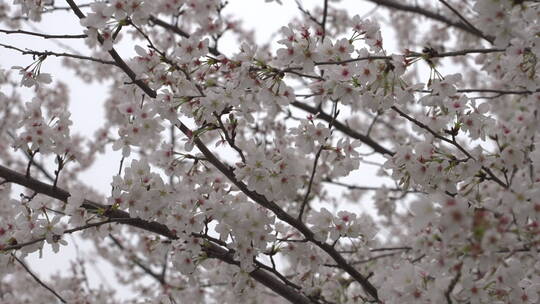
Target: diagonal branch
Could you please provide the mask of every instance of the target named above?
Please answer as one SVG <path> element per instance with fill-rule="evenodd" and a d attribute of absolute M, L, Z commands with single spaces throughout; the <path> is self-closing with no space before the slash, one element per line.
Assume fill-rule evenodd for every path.
<path fill-rule="evenodd" d="M 59 294 L 50 287 L 47 285 L 36 276 L 23 261 L 16 257 L 16 255 L 12 254 L 12 256 L 27 272 L 36 282 L 56 296 L 62 303 L 67 303 Z"/>
<path fill-rule="evenodd" d="M 322 23 L 315 18 L 308 10 L 304 9 L 300 2 L 297 0 L 295 0 L 296 3 L 299 10 L 304 14 L 312 21 L 316 24 L 320 26 L 322 26 Z"/>
<path fill-rule="evenodd" d="M 212 153 L 200 139 L 195 138 L 194 143 L 212 165 L 221 172 L 235 185 L 244 193 L 258 204 L 270 210 L 281 220 L 292 226 L 301 232 L 305 237 L 324 251 L 329 255 L 352 277 L 357 281 L 368 294 L 378 301 L 378 296 L 377 289 L 361 274 L 351 265 L 342 256 L 332 245 L 325 243 L 316 240 L 313 232 L 303 223 L 293 217 L 281 208 L 274 202 L 269 200 L 264 196 L 254 191 L 249 190 L 247 186 L 241 181 L 237 180 L 235 175 L 232 169 L 223 163 Z M 114 49 L 109 52 L 120 68 L 146 93 L 152 98 L 156 98 L 157 94 L 147 84 L 140 80 L 136 80 L 134 73 L 119 56 Z M 127 223 L 132 226 L 139 227 L 151 231 L 150 229 L 155 229 L 172 237 L 177 238 L 165 225 L 155 222 L 150 222 L 137 218 Z M 130 218 L 128 213 L 107 207 L 103 213 L 106 217 L 112 214 L 116 214 L 115 218 L 124 216 Z M 192 137 L 192 131 L 175 117 L 174 125 L 178 128 L 188 137 Z M 84 15 L 72 0 L 66 0 L 77 16 L 82 19 L 86 16 Z M 288 299 L 291 293 L 286 291 L 281 290 L 279 294 Z M 297 297 L 301 297 L 309 303 L 309 299 L 298 293 L 293 290 L 292 293 Z M 274 290 L 269 281 L 263 281 L 264 285 Z M 261 277 L 255 276 L 253 272 L 249 274 L 256 279 Z M 99 208 L 92 204 L 89 208 Z M 2 172 L 3 167 L 0 166 L 0 177 Z M 66 198 L 70 194 L 64 191 Z M 298 302 L 293 303 L 304 303 L 304 301 Z M 97 36 L 102 40 L 104 39 L 100 36 Z M 27 180 L 21 180 L 23 183 Z M 280 285 L 284 284 L 278 281 Z M 223 250 L 223 248 L 215 246 Z M 263 272 L 270 276 L 267 272 Z"/>
<path fill-rule="evenodd" d="M 490 42 L 493 43 L 493 38 L 490 38 L 486 36 L 477 28 L 471 23 L 458 11 L 447 2 L 444 0 L 438 0 L 449 9 L 457 16 L 468 26 L 472 29 L 471 30 L 477 33 L 477 35 Z"/>
<path fill-rule="evenodd" d="M 413 123 L 417 126 L 425 130 L 431 134 L 436 138 L 440 140 L 448 143 L 454 146 L 470 159 L 476 159 L 456 141 L 455 138 L 451 140 L 439 134 L 433 130 L 428 126 L 408 115 L 395 106 L 392 106 L 391 109 L 398 113 L 401 116 Z M 509 189 L 509 185 L 505 183 L 494 174 L 491 169 L 485 166 L 481 166 L 482 170 L 490 177 L 486 178 L 492 180 L 505 189 Z"/>
<path fill-rule="evenodd" d="M 360 133 L 350 128 L 344 124 L 336 120 L 333 125 L 336 129 L 347 135 L 351 137 L 359 140 L 370 147 L 375 151 L 381 154 L 386 154 L 391 156 L 395 153 L 385 148 L 371 138 Z M 332 116 L 323 112 L 318 110 L 318 109 L 298 101 L 293 101 L 292 105 L 305 111 L 317 116 L 317 118 L 321 119 L 327 122 L 332 121 Z"/>
<path fill-rule="evenodd" d="M 159 26 L 167 30 L 169 30 L 178 35 L 185 38 L 189 38 L 191 36 L 190 35 L 178 27 L 169 23 L 166 22 L 153 16 L 150 16 L 150 21 L 154 24 Z M 212 55 L 216 56 L 223 55 L 214 47 L 208 47 L 209 51 Z"/>
<path fill-rule="evenodd" d="M 144 271 L 145 273 L 149 275 L 157 281 L 163 286 L 165 287 L 167 284 L 164 275 L 158 274 L 156 273 L 147 266 L 142 263 L 136 256 L 133 256 L 130 260 Z M 125 248 L 120 241 L 111 234 L 108 234 L 109 237 L 113 242 L 120 250 L 125 251 Z"/>
<path fill-rule="evenodd" d="M 189 34 L 178 27 L 153 16 L 150 16 L 149 20 L 154 24 L 171 31 L 180 36 L 185 38 L 189 38 L 190 36 Z"/>
<path fill-rule="evenodd" d="M 303 222 L 295 218 L 284 210 L 274 202 L 268 200 L 265 196 L 260 194 L 255 191 L 249 190 L 245 183 L 237 179 L 233 169 L 225 164 L 216 157 L 199 138 L 193 138 L 192 131 L 177 118 L 170 121 L 187 136 L 191 138 L 197 147 L 205 157 L 207 161 L 211 163 L 214 167 L 227 177 L 229 181 L 233 184 L 248 197 L 261 206 L 273 212 L 277 218 L 290 225 L 303 234 L 305 238 L 323 250 L 345 271 L 356 281 L 360 284 L 367 294 L 371 296 L 379 302 L 377 289 L 373 286 L 369 280 L 351 265 L 346 260 L 332 245 L 316 240 L 314 232 L 309 229 Z"/>
<path fill-rule="evenodd" d="M 462 22 L 457 22 L 450 19 L 444 16 L 423 8 L 419 6 L 415 5 L 409 5 L 401 3 L 395 0 L 366 0 L 373 3 L 398 10 L 419 14 L 431 19 L 444 23 L 448 25 L 462 30 L 468 33 L 481 38 L 485 39 L 491 43 L 493 42 L 493 37 L 484 37 L 472 28 L 466 24 Z"/>
<path fill-rule="evenodd" d="M 108 52 L 114 60 L 117 66 L 123 70 L 132 81 L 134 83 L 138 86 L 149 96 L 153 98 L 157 98 L 157 93 L 153 90 L 142 80 L 137 78 L 136 74 L 124 61 L 119 55 L 113 47 Z M 73 0 L 65 0 L 80 20 L 86 17 Z M 102 44 L 104 41 L 103 37 L 98 33 L 98 41 Z"/>

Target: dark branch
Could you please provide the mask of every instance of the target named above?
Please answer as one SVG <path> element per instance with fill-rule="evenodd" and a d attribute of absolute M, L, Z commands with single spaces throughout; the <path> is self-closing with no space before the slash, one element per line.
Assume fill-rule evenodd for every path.
<path fill-rule="evenodd" d="M 130 260 L 147 274 L 149 275 L 157 281 L 163 286 L 166 286 L 166 282 L 163 275 L 159 274 L 158 274 L 153 271 L 147 266 L 142 263 L 136 256 L 132 256 L 134 257 L 130 257 Z M 120 250 L 125 251 L 125 248 L 118 239 L 113 236 L 113 235 L 109 234 L 109 237 L 113 242 Z"/>
<path fill-rule="evenodd" d="M 452 51 L 439 53 L 437 52 L 430 54 L 414 52 L 410 52 L 404 56 L 407 58 L 416 58 L 420 57 L 433 58 L 438 58 L 451 57 L 462 56 L 470 54 L 485 54 L 503 52 L 505 51 L 505 49 L 495 48 L 481 48 L 477 49 L 468 49 Z M 373 60 L 390 60 L 393 58 L 390 56 L 377 56 L 366 56 L 339 61 L 331 61 L 315 62 L 315 66 L 326 65 L 337 65 L 349 63 L 358 61 Z"/>
<path fill-rule="evenodd" d="M 444 16 L 425 9 L 421 7 L 414 5 L 406 5 L 394 0 L 366 0 L 376 4 L 395 9 L 408 12 L 419 14 L 431 19 L 444 23 L 448 25 L 462 30 L 468 33 L 478 37 L 485 38 L 472 28 L 462 22 L 457 22 L 450 19 Z M 487 37 L 489 42 L 492 42 L 493 38 L 491 37 Z"/>
<path fill-rule="evenodd" d="M 157 93 L 152 89 L 141 79 L 137 79 L 137 75 L 133 71 L 124 61 L 119 55 L 114 48 L 108 51 L 108 52 L 115 61 L 117 66 L 123 70 L 131 80 L 149 96 L 153 98 L 157 98 Z M 65 0 L 80 20 L 86 17 L 84 14 L 74 2 L 73 0 Z M 98 33 L 98 41 L 103 44 L 104 40 L 103 37 Z"/>
<path fill-rule="evenodd" d="M 50 287 L 40 280 L 28 267 L 23 261 L 18 258 L 13 254 L 12 255 L 12 256 L 27 272 L 36 282 L 56 296 L 62 303 L 67 303 L 59 294 Z"/>
<path fill-rule="evenodd" d="M 322 39 L 324 42 L 324 39 L 326 35 L 326 24 L 328 12 L 328 0 L 324 0 L 323 13 L 323 18 L 321 23 L 322 31 Z"/>
<path fill-rule="evenodd" d="M 150 21 L 156 25 L 157 25 L 167 30 L 169 30 L 178 35 L 185 38 L 189 38 L 191 36 L 190 35 L 176 26 L 168 23 L 153 16 L 150 16 Z M 216 56 L 223 55 L 214 47 L 209 47 L 209 51 L 212 55 Z"/>
<path fill-rule="evenodd" d="M 351 137 L 359 140 L 370 147 L 375 151 L 381 154 L 386 154 L 391 156 L 395 153 L 385 148 L 376 142 L 371 138 L 359 133 L 356 131 L 351 129 L 347 126 L 339 121 L 335 121 L 333 125 L 338 130 L 347 135 Z M 295 100 L 292 105 L 298 108 L 317 116 L 317 118 L 321 119 L 328 122 L 332 121 L 332 116 L 321 111 L 313 107 Z"/>
<path fill-rule="evenodd" d="M 117 65 L 114 61 L 110 61 L 104 60 L 97 58 L 79 55 L 67 53 L 59 53 L 48 51 L 44 51 L 24 50 L 13 46 L 2 44 L 0 44 L 0 46 L 1 46 L 5 48 L 15 50 L 23 54 L 24 55 L 47 56 L 66 57 L 85 60 L 97 62 L 99 63 L 113 65 Z"/>
<path fill-rule="evenodd" d="M 433 130 L 428 126 L 408 115 L 393 105 L 391 108 L 401 116 L 405 118 L 419 127 L 427 131 L 431 134 L 436 138 L 440 140 L 448 143 L 454 146 L 470 159 L 476 159 L 458 143 L 456 142 L 455 137 L 451 140 L 439 134 Z M 496 176 L 494 174 L 489 167 L 482 166 L 481 168 L 486 172 L 490 179 L 494 181 L 502 187 L 508 190 L 509 186 L 506 184 Z"/>
<path fill-rule="evenodd" d="M 378 293 L 376 288 L 362 274 L 346 261 L 343 257 L 332 245 L 316 240 L 313 232 L 301 221 L 293 217 L 274 202 L 268 200 L 265 196 L 253 191 L 249 190 L 246 184 L 237 179 L 233 170 L 218 159 L 206 146 L 199 138 L 193 138 L 194 143 L 200 151 L 213 166 L 221 172 L 242 192 L 259 205 L 271 211 L 281 220 L 289 224 L 303 234 L 306 239 L 320 248 L 333 258 L 336 263 L 344 270 L 356 281 L 360 284 L 367 294 L 371 295 L 374 299 L 378 301 Z M 193 132 L 176 117 L 174 123 L 178 129 L 182 131 L 187 136 L 192 136 Z"/>
<path fill-rule="evenodd" d="M 483 38 L 491 43 L 493 43 L 493 38 L 485 36 L 483 33 L 472 24 L 460 13 L 454 8 L 444 0 L 438 0 L 444 5 L 460 18 L 466 25 L 470 27 L 472 31 L 476 32 L 478 36 Z"/>
<path fill-rule="evenodd" d="M 89 37 L 85 34 L 77 35 L 53 35 L 34 32 L 27 31 L 23 30 L 8 30 L 0 29 L 0 33 L 9 34 L 23 34 L 27 35 L 36 36 L 46 39 L 77 39 Z"/>

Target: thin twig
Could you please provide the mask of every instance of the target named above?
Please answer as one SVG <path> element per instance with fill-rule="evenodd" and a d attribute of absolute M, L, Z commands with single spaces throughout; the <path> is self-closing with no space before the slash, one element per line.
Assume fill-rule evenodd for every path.
<path fill-rule="evenodd" d="M 457 284 L 458 283 L 461 276 L 461 270 L 459 270 L 455 277 L 452 279 L 447 289 L 444 294 L 447 301 L 447 304 L 452 304 L 451 294 Z"/>
<path fill-rule="evenodd" d="M 114 220 L 110 219 L 107 219 L 107 220 L 99 222 L 88 224 L 74 228 L 70 229 L 64 231 L 63 234 L 70 234 L 75 232 L 80 231 L 93 227 L 98 227 L 104 224 L 111 223 L 118 221 L 121 223 L 122 219 L 118 219 Z M 30 245 L 40 242 L 44 241 L 46 239 L 45 237 L 41 237 L 36 239 L 14 245 L 7 246 L 2 248 L 3 247 L 0 247 L 0 251 L 2 251 L 17 250 Z"/>
<path fill-rule="evenodd" d="M 53 187 L 56 187 L 57 185 L 60 173 L 64 167 L 64 162 L 63 158 L 58 155 L 57 156 L 57 170 L 54 171 L 55 177 L 53 183 Z"/>
<path fill-rule="evenodd" d="M 133 263 L 143 270 L 145 273 L 149 275 L 157 281 L 163 286 L 166 286 L 167 284 L 162 275 L 158 274 L 153 271 L 147 266 L 142 263 L 139 258 L 133 255 L 130 259 Z M 108 234 L 109 237 L 113 242 L 120 250 L 125 251 L 125 247 L 122 245 L 120 241 L 111 234 Z"/>
<path fill-rule="evenodd" d="M 302 221 L 302 217 L 306 206 L 308 202 L 314 179 L 316 172 L 318 161 L 327 141 L 331 134 L 325 138 L 325 142 L 321 145 L 315 157 L 313 166 L 309 182 L 308 187 L 303 200 L 301 206 L 298 217 L 298 220 Z M 335 100 L 333 105 L 333 109 L 332 118 L 329 123 L 328 127 L 331 133 L 332 131 L 332 127 L 338 114 L 337 107 L 337 100 Z"/>
<path fill-rule="evenodd" d="M 302 7 L 301 3 L 297 0 L 295 0 L 296 3 L 299 10 L 304 14 L 311 20 L 318 25 L 322 27 L 322 23 L 315 18 L 311 13 Z"/>
<path fill-rule="evenodd" d="M 10 254 L 27 272 L 36 282 L 56 296 L 62 303 L 67 303 L 59 294 L 50 287 L 43 282 L 31 271 L 27 265 L 14 254 Z"/>
<path fill-rule="evenodd" d="M 373 128 L 381 114 L 381 113 L 378 112 L 373 119 L 371 123 L 368 128 L 367 133 L 366 131 L 366 136 L 370 136 L 370 134 Z"/>
<path fill-rule="evenodd" d="M 468 21 L 465 17 L 449 4 L 444 0 L 439 0 L 439 2 L 440 2 L 448 8 L 456 15 L 468 26 L 472 29 L 471 30 L 477 33 L 477 35 L 490 42 L 493 43 L 493 39 L 486 36 L 481 31 Z"/>
<path fill-rule="evenodd" d="M 221 116 L 216 113 L 214 113 L 215 116 L 219 124 L 220 129 L 224 132 L 225 139 L 228 143 L 230 147 L 237 151 L 243 163 L 246 163 L 246 159 L 242 150 L 242 149 L 237 146 L 234 139 L 229 134 L 221 119 Z"/>
<path fill-rule="evenodd" d="M 24 50 L 13 46 L 2 44 L 0 44 L 0 46 L 4 47 L 5 48 L 15 50 L 23 54 L 24 55 L 47 56 L 65 57 L 74 58 L 78 59 L 91 61 L 100 63 L 105 64 L 113 65 L 117 65 L 114 61 L 110 61 L 104 60 L 97 58 L 79 55 L 67 53 L 60 53 L 48 51 L 46 51 Z"/>
<path fill-rule="evenodd" d="M 497 94 L 496 97 L 498 97 L 504 95 L 526 95 L 533 94 L 539 92 L 540 92 L 540 88 L 532 91 L 528 90 L 511 90 L 489 89 L 481 89 L 471 88 L 469 89 L 458 89 L 457 92 L 462 93 L 493 93 Z M 431 90 L 419 90 L 416 92 L 423 93 L 433 93 L 433 91 Z"/>
<path fill-rule="evenodd" d="M 33 159 L 36 154 L 37 152 L 38 154 L 39 149 L 35 150 L 37 151 L 29 151 L 28 154 L 29 152 L 28 164 L 26 170 L 26 177 L 29 178 L 30 176 L 30 170 L 31 166 L 33 163 Z"/>
<path fill-rule="evenodd" d="M 67 10 L 65 11 L 71 10 L 71 7 L 61 7 L 53 6 L 50 8 L 48 8 L 44 10 L 44 13 L 49 12 L 61 10 Z M 86 3 L 88 4 L 79 4 L 78 7 L 81 8 L 89 7 L 91 6 L 90 3 Z"/>
<path fill-rule="evenodd" d="M 413 123 L 419 127 L 427 131 L 431 134 L 436 138 L 442 141 L 449 143 L 457 148 L 470 159 L 476 160 L 475 158 L 457 142 L 454 138 L 451 140 L 441 135 L 434 131 L 428 126 L 408 115 L 400 110 L 396 107 L 392 105 L 391 109 L 398 113 L 401 116 L 405 118 Z M 494 174 L 488 167 L 482 166 L 481 168 L 489 175 L 490 179 L 494 181 L 505 189 L 509 189 L 509 185 L 505 183 L 496 176 Z"/>
<path fill-rule="evenodd" d="M 503 52 L 507 49 L 497 48 L 480 48 L 476 49 L 466 49 L 439 53 L 437 52 L 430 54 L 414 52 L 410 52 L 403 55 L 407 58 L 416 58 L 420 57 L 439 58 L 451 57 L 462 56 L 470 54 L 481 54 L 498 53 Z M 353 62 L 371 60 L 391 60 L 392 56 L 370 55 L 366 56 L 339 61 L 329 61 L 315 62 L 315 66 L 324 65 L 338 65 L 345 64 Z"/>
<path fill-rule="evenodd" d="M 399 188 L 385 188 L 381 187 L 365 186 L 361 186 L 343 183 L 342 182 L 334 181 L 328 178 L 322 181 L 328 183 L 332 184 L 350 189 L 357 190 L 371 191 L 384 190 L 382 189 L 393 192 L 416 193 L 425 193 L 425 192 L 417 190 L 406 190 Z"/>
<path fill-rule="evenodd" d="M 9 34 L 22 34 L 40 37 L 46 39 L 78 39 L 85 38 L 89 37 L 85 34 L 75 35 L 58 35 L 46 34 L 21 30 L 10 30 L 0 29 L 0 33 Z"/>

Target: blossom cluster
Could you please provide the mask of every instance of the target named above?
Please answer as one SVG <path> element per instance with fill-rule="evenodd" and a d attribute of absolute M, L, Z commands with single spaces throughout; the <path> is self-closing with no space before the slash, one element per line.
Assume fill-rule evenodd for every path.
<path fill-rule="evenodd" d="M 49 119 L 44 119 L 41 109 L 41 101 L 35 97 L 32 101 L 25 104 L 24 114 L 24 118 L 20 123 L 18 127 L 24 129 L 18 136 L 15 146 L 31 151 L 39 151 L 44 154 L 53 153 L 60 155 L 65 155 L 74 156 L 70 151 L 71 145 L 70 131 L 69 128 L 72 123 L 70 119 L 70 114 L 63 108 L 53 109 L 49 115 Z"/>

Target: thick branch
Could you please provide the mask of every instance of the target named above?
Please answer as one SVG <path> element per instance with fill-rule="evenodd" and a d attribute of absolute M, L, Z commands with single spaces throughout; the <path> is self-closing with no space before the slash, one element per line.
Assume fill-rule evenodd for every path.
<path fill-rule="evenodd" d="M 309 299 L 299 292 L 276 279 L 271 275 L 267 272 L 261 269 L 257 269 L 250 273 L 251 277 L 260 282 L 264 282 L 264 285 L 293 303 L 306 304 L 315 303 Z M 235 265 L 239 265 L 240 263 L 234 260 L 231 254 L 226 250 L 218 246 L 213 246 L 209 248 L 206 248 L 205 252 L 210 256 L 208 257 L 217 258 L 229 264 Z"/>

